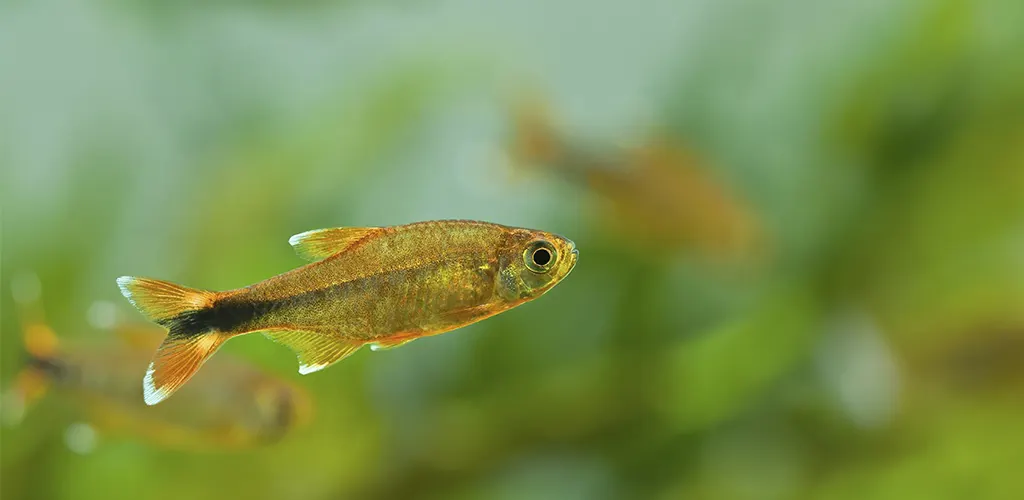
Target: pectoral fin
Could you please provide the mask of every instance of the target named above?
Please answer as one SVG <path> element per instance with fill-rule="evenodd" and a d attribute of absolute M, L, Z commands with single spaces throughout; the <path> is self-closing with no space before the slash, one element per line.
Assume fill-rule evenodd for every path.
<path fill-rule="evenodd" d="M 344 251 L 354 244 L 379 231 L 381 228 L 371 227 L 344 227 L 340 228 L 333 228 L 313 230 L 294 235 L 289 239 L 289 243 L 300 257 L 310 261 L 318 261 Z"/>
<path fill-rule="evenodd" d="M 299 363 L 299 373 L 304 375 L 318 371 L 342 359 L 358 350 L 363 344 L 359 342 L 348 341 L 333 333 L 328 332 L 297 330 L 271 330 L 263 333 L 269 338 L 290 348 L 296 353 Z"/>

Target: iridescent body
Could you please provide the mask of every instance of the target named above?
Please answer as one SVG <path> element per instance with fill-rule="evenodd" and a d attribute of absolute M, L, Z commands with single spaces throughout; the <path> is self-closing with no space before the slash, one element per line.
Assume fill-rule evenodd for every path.
<path fill-rule="evenodd" d="M 394 347 L 417 338 L 446 332 L 489 317 L 540 296 L 569 274 L 578 259 L 575 246 L 569 239 L 545 232 L 474 221 L 435 221 L 383 228 L 341 228 L 312 231 L 297 235 L 290 240 L 299 254 L 316 262 L 247 287 L 224 292 L 205 292 L 155 280 L 125 277 L 118 280 L 124 294 L 147 316 L 170 329 L 144 381 L 146 401 L 154 405 L 181 386 L 226 338 L 258 331 L 290 347 L 298 354 L 301 374 L 320 370 L 368 344 L 377 348 Z"/>
<path fill-rule="evenodd" d="M 234 328 L 245 331 L 288 328 L 326 332 L 351 341 L 390 343 L 448 331 L 498 313 L 544 292 L 570 270 L 575 261 L 571 242 L 557 237 L 526 230 L 515 230 L 493 224 L 459 221 L 423 223 L 380 229 L 345 251 L 329 258 L 227 294 L 222 301 L 222 306 L 243 308 L 249 318 Z M 554 273 L 538 274 L 518 268 L 527 244 L 538 238 L 560 244 L 565 257 Z"/>
<path fill-rule="evenodd" d="M 45 324 L 35 323 L 26 326 L 26 336 L 29 358 L 6 402 L 22 407 L 39 398 L 45 388 L 50 388 L 62 398 L 73 403 L 83 419 L 103 435 L 119 435 L 138 438 L 159 446 L 186 450 L 246 447 L 277 441 L 309 417 L 310 400 L 302 389 L 238 359 L 227 356 L 214 360 L 197 378 L 197 383 L 182 390 L 172 403 L 155 408 L 146 407 L 139 399 L 138 372 L 148 361 L 161 339 L 161 332 L 153 326 L 131 326 L 118 329 L 121 341 L 82 344 L 58 345 L 51 330 Z"/>

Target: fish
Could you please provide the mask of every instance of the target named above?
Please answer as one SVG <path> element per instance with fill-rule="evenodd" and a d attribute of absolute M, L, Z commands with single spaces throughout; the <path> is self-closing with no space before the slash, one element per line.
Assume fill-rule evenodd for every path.
<path fill-rule="evenodd" d="M 145 405 L 139 398 L 138 371 L 150 361 L 153 350 L 163 339 L 163 330 L 151 324 L 121 324 L 106 341 L 69 343 L 60 340 L 49 324 L 37 318 L 23 321 L 23 336 L 26 353 L 26 363 L 4 395 L 4 421 L 10 426 L 22 421 L 31 406 L 50 393 L 69 405 L 100 436 L 134 438 L 158 447 L 186 451 L 253 448 L 278 442 L 294 430 L 307 424 L 312 419 L 312 402 L 305 390 L 236 357 L 225 355 L 211 362 L 196 384 L 182 390 L 174 401 L 156 408 Z"/>
<path fill-rule="evenodd" d="M 321 370 L 369 345 L 374 350 L 394 348 L 422 337 L 443 333 L 474 323 L 540 297 L 566 277 L 577 263 L 578 251 L 571 240 L 549 232 L 467 220 L 441 220 L 386 227 L 343 227 L 314 230 L 294 235 L 288 240 L 298 255 L 311 263 L 246 287 L 220 292 L 192 289 L 162 280 L 125 276 L 116 279 L 121 292 L 144 316 L 169 330 L 158 349 L 143 379 L 144 401 L 152 406 L 166 399 L 186 383 L 225 341 L 237 336 L 257 332 L 295 351 L 301 375 Z"/>
<path fill-rule="evenodd" d="M 612 148 L 604 149 L 569 139 L 555 127 L 545 105 L 538 98 L 524 99 L 514 106 L 511 116 L 511 132 L 507 149 L 513 165 L 525 169 L 543 168 L 570 183 L 584 187 L 600 200 L 602 225 L 642 250 L 690 251 L 698 255 L 736 260 L 759 256 L 767 242 L 755 213 L 739 193 L 713 172 L 693 151 L 667 135 L 654 135 L 632 149 Z"/>

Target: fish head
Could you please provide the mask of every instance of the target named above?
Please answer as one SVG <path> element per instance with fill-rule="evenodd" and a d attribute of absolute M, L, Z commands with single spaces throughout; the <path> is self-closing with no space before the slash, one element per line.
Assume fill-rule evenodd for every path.
<path fill-rule="evenodd" d="M 501 298 L 513 302 L 529 300 L 539 297 L 566 277 L 573 269 L 578 259 L 578 251 L 573 241 L 559 235 L 542 231 L 515 228 L 510 232 L 499 250 L 498 261 L 500 267 L 497 274 L 496 291 Z"/>

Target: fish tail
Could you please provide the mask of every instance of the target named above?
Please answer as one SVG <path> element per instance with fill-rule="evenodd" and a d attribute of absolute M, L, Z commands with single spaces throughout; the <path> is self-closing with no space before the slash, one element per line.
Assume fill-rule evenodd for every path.
<path fill-rule="evenodd" d="M 143 383 L 144 399 L 147 405 L 154 405 L 166 399 L 187 382 L 230 336 L 227 332 L 222 332 L 213 325 L 211 312 L 220 293 L 189 288 L 165 281 L 124 276 L 116 279 L 122 294 L 147 318 L 167 328 L 168 335 L 158 349 L 146 373 Z"/>
<path fill-rule="evenodd" d="M 195 319 L 196 313 L 213 306 L 217 293 L 184 287 L 170 282 L 152 279 L 124 276 L 117 279 L 117 283 L 123 295 L 147 318 L 172 330 L 184 329 Z"/>

